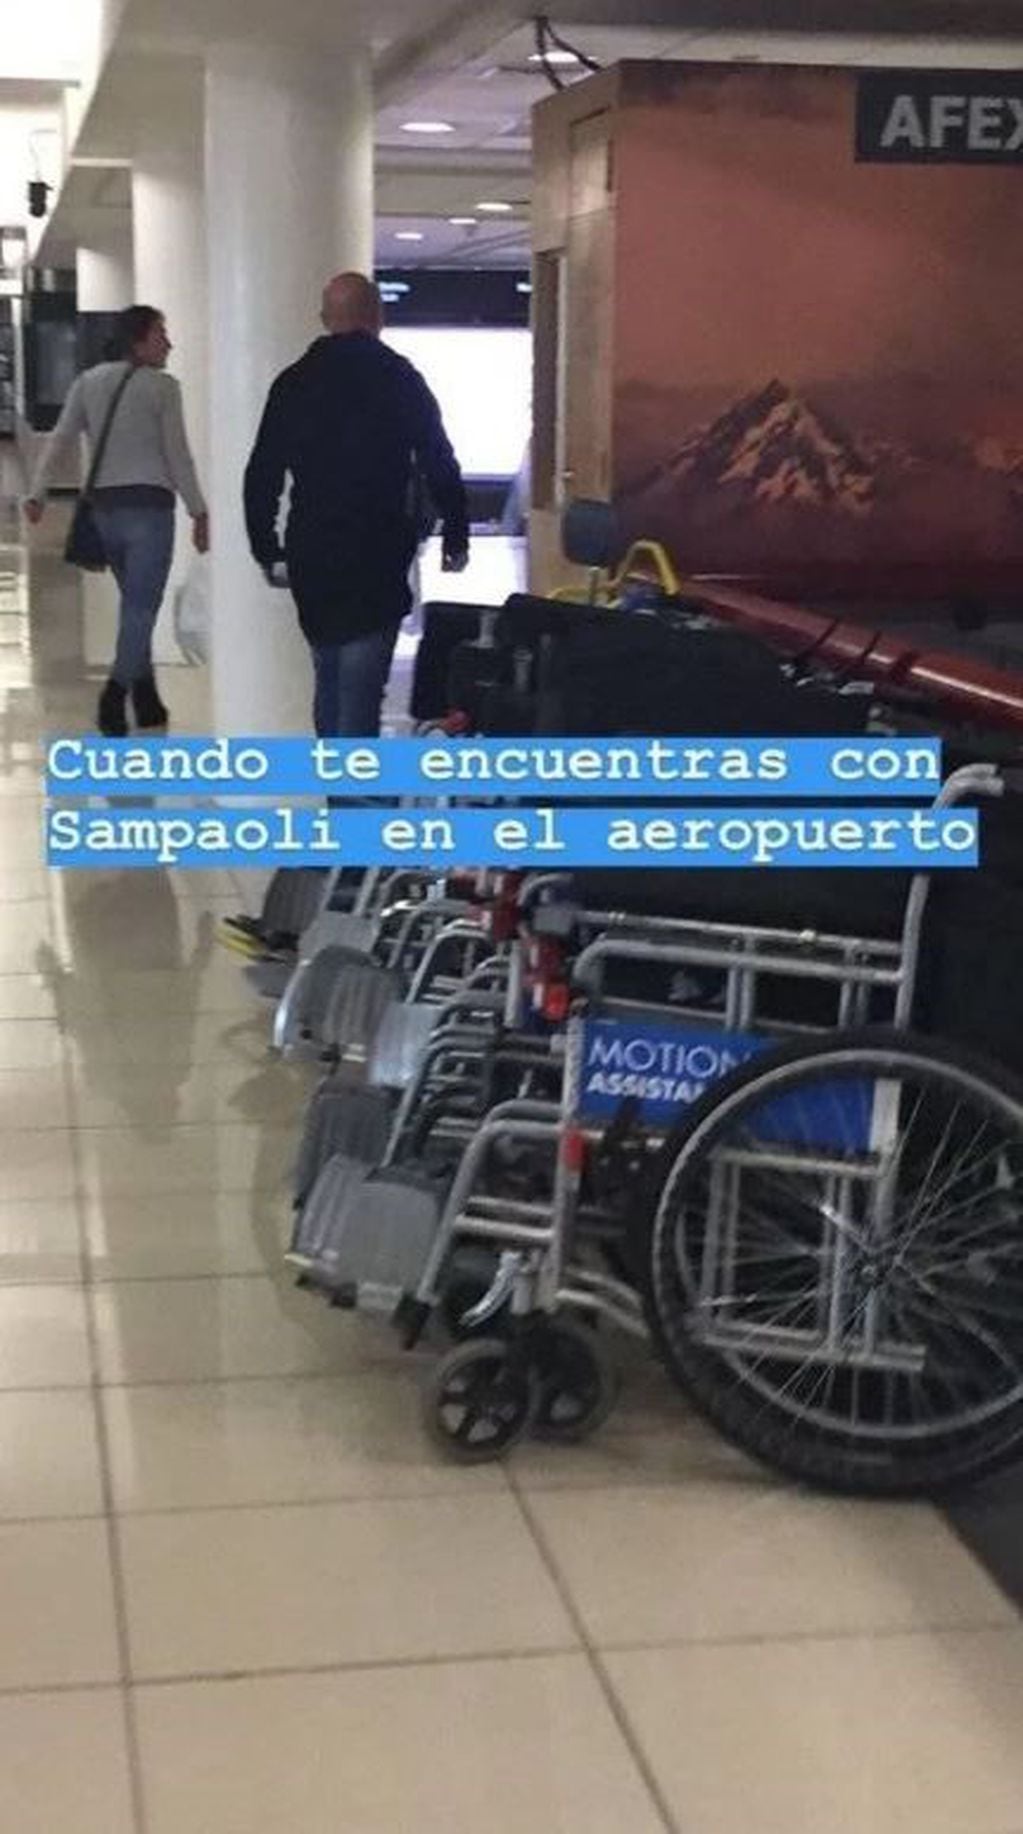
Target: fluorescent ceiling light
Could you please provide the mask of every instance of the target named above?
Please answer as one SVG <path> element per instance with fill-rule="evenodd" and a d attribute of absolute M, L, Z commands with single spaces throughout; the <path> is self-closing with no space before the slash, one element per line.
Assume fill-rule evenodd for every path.
<path fill-rule="evenodd" d="M 545 54 L 534 52 L 529 59 L 530 63 L 536 65 L 548 64 L 552 66 L 560 66 L 564 67 L 578 65 L 581 60 L 577 53 L 566 50 L 553 48 Z"/>
<path fill-rule="evenodd" d="M 507 202 L 493 200 L 480 202 L 476 207 L 480 212 L 491 214 L 507 214 L 513 211 L 513 205 Z"/>
<path fill-rule="evenodd" d="M 424 240 L 424 233 L 416 230 L 407 230 L 395 232 L 395 239 L 399 241 L 410 242 L 420 242 Z"/>
<path fill-rule="evenodd" d="M 478 219 L 474 216 L 454 216 L 449 218 L 449 222 L 452 226 L 465 228 L 478 226 Z"/>
<path fill-rule="evenodd" d="M 434 120 L 423 120 L 421 121 L 411 121 L 403 123 L 401 131 L 412 134 L 431 135 L 446 135 L 456 132 L 453 124 L 444 121 Z"/>

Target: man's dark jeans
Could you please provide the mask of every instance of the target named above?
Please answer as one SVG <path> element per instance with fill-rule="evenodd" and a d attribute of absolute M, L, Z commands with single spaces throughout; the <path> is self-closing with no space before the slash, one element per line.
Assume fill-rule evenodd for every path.
<path fill-rule="evenodd" d="M 315 677 L 314 725 L 319 738 L 374 738 L 379 736 L 383 701 L 400 627 L 396 624 L 338 644 L 312 646 Z"/>

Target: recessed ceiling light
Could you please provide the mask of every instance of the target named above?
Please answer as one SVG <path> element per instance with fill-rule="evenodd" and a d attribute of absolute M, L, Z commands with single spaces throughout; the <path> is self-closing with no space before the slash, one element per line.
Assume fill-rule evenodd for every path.
<path fill-rule="evenodd" d="M 456 131 L 452 123 L 436 120 L 406 121 L 402 126 L 401 131 L 411 134 L 434 135 L 447 135 Z"/>
<path fill-rule="evenodd" d="M 507 202 L 493 200 L 480 202 L 476 208 L 482 213 L 495 214 L 510 214 L 513 210 L 513 205 Z"/>
<path fill-rule="evenodd" d="M 534 65 L 541 65 L 545 64 L 564 67 L 578 65 L 581 61 L 577 53 L 565 50 L 553 48 L 545 54 L 535 52 L 530 55 L 529 62 Z"/>
<path fill-rule="evenodd" d="M 406 242 L 420 242 L 424 240 L 424 233 L 416 230 L 407 230 L 395 232 L 395 240 Z"/>
<path fill-rule="evenodd" d="M 449 222 L 452 226 L 469 228 L 478 226 L 478 219 L 474 216 L 454 216 L 449 218 Z"/>

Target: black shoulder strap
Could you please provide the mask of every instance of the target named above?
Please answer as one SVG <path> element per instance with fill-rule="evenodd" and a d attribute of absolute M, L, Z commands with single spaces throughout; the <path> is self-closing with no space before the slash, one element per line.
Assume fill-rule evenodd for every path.
<path fill-rule="evenodd" d="M 115 417 L 126 389 L 134 373 L 134 366 L 129 364 L 123 377 L 117 387 L 106 415 L 93 452 L 88 474 L 81 495 L 87 500 L 93 492 L 106 450 Z"/>

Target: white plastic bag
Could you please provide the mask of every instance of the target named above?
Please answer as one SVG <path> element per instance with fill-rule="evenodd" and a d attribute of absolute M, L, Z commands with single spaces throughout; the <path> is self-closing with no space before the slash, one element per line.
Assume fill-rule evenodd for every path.
<path fill-rule="evenodd" d="M 210 661 L 211 639 L 210 571 L 208 556 L 195 555 L 185 578 L 174 595 L 174 630 L 177 643 L 185 662 L 193 666 L 206 664 Z"/>

